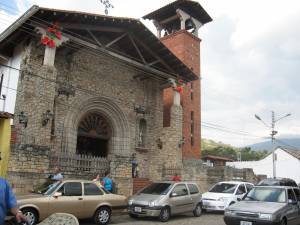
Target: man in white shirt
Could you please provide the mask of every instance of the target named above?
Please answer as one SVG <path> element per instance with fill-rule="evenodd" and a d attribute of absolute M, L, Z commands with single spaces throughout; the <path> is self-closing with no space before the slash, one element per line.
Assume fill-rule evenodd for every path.
<path fill-rule="evenodd" d="M 63 176 L 59 168 L 56 167 L 55 170 L 54 175 L 51 176 L 51 179 L 55 181 L 58 181 L 63 180 Z"/>

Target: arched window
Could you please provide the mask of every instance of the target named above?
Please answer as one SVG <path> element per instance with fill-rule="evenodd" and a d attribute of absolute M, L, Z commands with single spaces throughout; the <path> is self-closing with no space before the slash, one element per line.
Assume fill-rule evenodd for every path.
<path fill-rule="evenodd" d="M 146 141 L 146 137 L 147 123 L 145 119 L 140 119 L 139 124 L 138 134 L 138 138 L 137 142 L 139 147 L 145 147 Z"/>

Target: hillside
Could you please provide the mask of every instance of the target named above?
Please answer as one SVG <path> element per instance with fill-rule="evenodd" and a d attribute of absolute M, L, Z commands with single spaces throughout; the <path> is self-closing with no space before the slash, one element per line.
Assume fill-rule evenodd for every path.
<path fill-rule="evenodd" d="M 201 140 L 202 156 L 203 157 L 207 155 L 213 155 L 225 157 L 230 158 L 235 161 L 238 160 L 239 156 L 240 156 L 242 161 L 258 160 L 263 158 L 270 152 L 266 151 L 254 151 L 250 148 L 249 147 L 241 148 L 235 147 L 221 142 L 217 142 L 213 140 L 203 139 Z"/>
<path fill-rule="evenodd" d="M 298 138 L 281 138 L 277 141 L 279 142 L 275 142 L 275 146 L 280 146 L 288 148 L 297 149 L 299 149 L 300 151 L 300 137 Z M 257 151 L 261 151 L 265 150 L 269 151 L 273 148 L 272 147 L 271 141 L 266 141 L 264 142 L 256 143 L 248 146 L 246 147 L 250 147 L 253 150 Z"/>

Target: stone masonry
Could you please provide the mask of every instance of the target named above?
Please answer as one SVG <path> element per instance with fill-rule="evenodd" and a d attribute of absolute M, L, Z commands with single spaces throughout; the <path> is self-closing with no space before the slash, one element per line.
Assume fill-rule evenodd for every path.
<path fill-rule="evenodd" d="M 43 65 L 44 51 L 45 47 L 39 44 L 34 38 L 29 44 L 24 46 L 23 58 L 21 64 L 21 72 L 19 81 L 15 112 L 17 116 L 22 110 L 28 117 L 28 124 L 26 128 L 16 121 L 17 133 L 31 138 L 28 144 L 32 144 L 30 148 L 23 148 L 24 143 L 19 143 L 11 148 L 13 153 L 9 166 L 10 180 L 20 193 L 17 179 L 21 176 L 26 177 L 45 177 L 49 172 L 49 162 L 44 158 L 48 153 L 70 152 L 75 154 L 77 138 L 77 130 L 80 119 L 89 112 L 98 112 L 106 118 L 112 129 L 112 136 L 109 142 L 108 155 L 110 162 L 110 170 L 114 180 L 117 184 L 118 193 L 130 194 L 131 167 L 130 160 L 131 153 L 136 153 L 139 164 L 139 175 L 154 180 L 160 180 L 162 176 L 162 168 L 166 161 L 176 165 L 181 161 L 181 149 L 178 145 L 181 135 L 177 131 L 182 129 L 181 105 L 172 109 L 173 120 L 171 127 L 163 130 L 162 90 L 160 81 L 149 78 L 141 80 L 134 78 L 142 72 L 105 56 L 97 55 L 92 57 L 84 51 L 76 51 L 71 53 L 62 47 L 57 49 L 54 67 Z M 137 148 L 137 125 L 141 117 L 147 121 L 146 142 L 144 149 Z M 75 95 L 70 96 L 58 95 L 57 91 L 60 84 L 70 83 L 75 89 Z M 34 149 L 42 158 L 32 165 L 32 160 L 23 160 L 25 150 L 28 151 L 27 157 L 33 157 L 30 149 Z M 136 104 L 144 105 L 148 112 L 144 115 L 138 115 L 133 109 Z M 42 116 L 48 110 L 53 114 L 53 118 L 44 127 L 42 123 Z M 29 180 L 21 185 L 28 190 L 32 182 Z M 158 147 L 158 140 L 162 141 L 162 148 Z M 21 158 L 21 164 L 15 162 Z M 72 177 L 72 174 L 67 174 L 67 177 Z M 96 175 L 91 173 L 90 177 Z M 169 157 L 173 158 L 169 161 Z"/>

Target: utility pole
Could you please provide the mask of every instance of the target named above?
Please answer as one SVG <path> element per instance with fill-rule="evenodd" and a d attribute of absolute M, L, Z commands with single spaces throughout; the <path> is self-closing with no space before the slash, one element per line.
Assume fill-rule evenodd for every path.
<path fill-rule="evenodd" d="M 279 132 L 275 130 L 275 123 L 280 120 L 286 117 L 291 116 L 291 114 L 289 113 L 277 119 L 275 119 L 275 112 L 273 111 L 271 111 L 271 126 L 267 125 L 259 116 L 255 114 L 255 118 L 261 121 L 266 127 L 271 128 L 271 135 L 270 133 L 271 139 L 272 156 L 273 174 L 273 178 L 276 178 L 276 165 L 277 157 L 275 153 L 275 135 Z"/>

